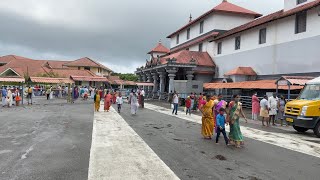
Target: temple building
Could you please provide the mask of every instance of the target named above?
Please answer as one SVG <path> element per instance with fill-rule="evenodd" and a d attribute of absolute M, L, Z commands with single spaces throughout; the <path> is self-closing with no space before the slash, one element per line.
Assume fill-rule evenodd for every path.
<path fill-rule="evenodd" d="M 174 89 L 174 80 L 190 80 L 201 81 L 205 84 L 204 88 L 208 87 L 218 87 L 207 83 L 227 83 L 249 81 L 269 80 L 274 80 L 283 76 L 316 76 L 320 75 L 320 53 L 319 49 L 320 35 L 320 0 L 284 0 L 284 8 L 280 10 L 265 16 L 259 13 L 231 3 L 226 0 L 223 0 L 220 4 L 193 20 L 190 15 L 190 21 L 184 26 L 167 36 L 170 40 L 170 49 L 163 46 L 161 42 L 153 49 L 149 52 L 150 58 L 144 66 L 137 68 L 136 74 L 140 76 L 140 82 L 154 82 L 153 92 L 169 92 Z M 229 88 L 220 86 L 220 88 Z"/>
<path fill-rule="evenodd" d="M 0 78 L 18 78 L 27 80 L 30 79 L 39 79 L 40 76 L 43 82 L 51 82 L 54 77 L 58 79 L 64 78 L 71 79 L 76 85 L 85 86 L 92 86 L 99 87 L 104 85 L 109 82 L 108 78 L 113 71 L 101 64 L 87 57 L 72 61 L 45 60 L 36 60 L 24 57 L 13 55 L 9 55 L 0 57 Z M 47 78 L 47 81 L 44 79 Z"/>

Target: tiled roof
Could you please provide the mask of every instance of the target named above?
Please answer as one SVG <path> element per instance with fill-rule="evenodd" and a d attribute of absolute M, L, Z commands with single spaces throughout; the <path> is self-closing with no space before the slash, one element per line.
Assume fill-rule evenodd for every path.
<path fill-rule="evenodd" d="M 212 13 L 217 12 L 233 13 L 240 14 L 251 15 L 255 17 L 259 17 L 262 15 L 260 14 L 246 9 L 228 2 L 223 1 L 223 2 L 209 11 L 202 15 L 196 19 L 190 22 L 184 26 L 168 36 L 167 37 L 167 38 L 171 38 L 171 37 L 185 29 L 195 23 L 201 20 L 205 17 Z"/>
<path fill-rule="evenodd" d="M 151 50 L 148 54 L 150 54 L 154 52 L 161 53 L 166 53 L 170 52 L 170 50 L 164 46 L 163 46 L 161 42 L 159 42 L 156 47 Z"/>
<path fill-rule="evenodd" d="M 139 86 L 154 86 L 154 84 L 149 82 L 137 82 L 136 85 Z"/>
<path fill-rule="evenodd" d="M 278 80 L 286 80 L 292 85 L 302 85 L 302 86 L 306 84 L 309 81 L 315 78 L 316 77 L 304 76 L 283 76 Z"/>
<path fill-rule="evenodd" d="M 121 80 L 119 76 L 110 76 L 107 78 L 111 81 L 117 80 Z"/>
<path fill-rule="evenodd" d="M 262 17 L 245 24 L 242 25 L 232 29 L 216 37 L 215 40 L 220 40 L 218 39 L 224 38 L 237 33 L 250 29 L 269 22 L 287 17 L 306 10 L 310 9 L 319 5 L 320 5 L 320 0 L 316 0 L 299 6 L 290 10 L 286 11 L 282 10 L 276 12 Z"/>
<path fill-rule="evenodd" d="M 74 81 L 69 78 L 58 78 L 42 77 L 31 77 L 29 78 L 31 82 L 36 83 L 41 83 L 56 84 L 74 84 Z"/>
<path fill-rule="evenodd" d="M 108 78 L 111 84 L 114 85 L 129 85 L 134 86 L 135 84 L 135 82 L 133 81 L 126 81 L 119 78 L 121 77 L 117 76 L 109 76 Z"/>
<path fill-rule="evenodd" d="M 21 83 L 25 82 L 25 79 L 23 78 L 11 78 L 5 77 L 7 78 L 1 78 L 0 76 L 0 82 L 21 82 Z"/>
<path fill-rule="evenodd" d="M 207 52 L 203 52 L 193 51 L 184 50 L 165 56 L 161 57 L 160 59 L 160 63 L 163 64 L 167 64 L 167 59 L 172 59 L 172 58 L 176 59 L 176 63 L 181 64 L 190 64 L 192 59 L 195 60 L 196 65 L 201 66 L 207 66 L 214 67 L 215 65 L 215 64 L 210 56 Z M 153 59 L 152 64 L 157 64 L 157 59 Z"/>
<path fill-rule="evenodd" d="M 18 68 L 20 70 L 17 70 L 21 77 L 28 74 L 30 76 L 37 76 L 37 75 L 46 73 L 42 65 L 46 62 L 39 60 L 35 60 L 18 56 L 10 55 L 8 56 L 6 56 L 0 57 L 0 61 L 5 61 L 9 62 L 5 65 L 0 67 L 0 73 L 10 68 L 12 69 L 16 69 Z"/>
<path fill-rule="evenodd" d="M 110 81 L 106 78 L 104 77 L 94 76 L 96 77 L 90 76 L 92 77 L 88 76 L 71 76 L 71 78 L 75 81 L 81 81 L 96 82 L 108 82 Z"/>
<path fill-rule="evenodd" d="M 91 72 L 87 70 L 83 70 L 71 69 L 53 69 L 48 72 L 51 72 L 55 74 L 59 75 L 59 77 L 62 77 L 67 78 L 71 76 L 85 76 L 94 77 L 95 75 Z"/>
<path fill-rule="evenodd" d="M 72 61 L 62 61 L 40 60 L 36 60 L 19 56 L 11 55 L 6 55 L 8 56 L 4 56 L 0 57 L 0 62 L 5 63 L 7 63 L 5 65 L 1 66 L 0 67 L 0 74 L 9 69 L 9 68 L 20 75 L 22 77 L 26 76 L 24 75 L 34 76 L 32 77 L 45 75 L 51 72 L 58 74 L 59 77 L 70 77 L 71 75 L 80 76 L 96 76 L 91 72 L 86 70 L 82 70 L 70 69 L 66 66 L 64 66 L 64 64 L 74 62 Z"/>
<path fill-rule="evenodd" d="M 218 35 L 219 33 L 215 31 L 211 31 L 211 32 L 205 34 L 201 36 L 187 42 L 179 45 L 175 47 L 170 50 L 170 53 L 173 53 L 179 51 L 183 49 L 189 48 L 191 46 L 202 42 Z"/>
<path fill-rule="evenodd" d="M 227 1 L 223 1 L 223 2 L 214 8 L 213 9 L 217 12 L 226 12 L 242 14 L 253 15 L 256 17 L 259 17 L 263 15 L 260 14 L 255 12 L 244 8 L 228 2 Z"/>
<path fill-rule="evenodd" d="M 205 83 L 204 85 L 204 89 L 259 89 L 270 90 L 274 90 L 277 88 L 276 81 L 277 80 L 260 80 L 258 81 L 246 81 L 242 82 L 226 83 Z M 293 90 L 299 90 L 303 88 L 303 86 L 290 86 L 290 89 Z M 284 90 L 288 90 L 288 86 L 279 86 L 278 89 Z"/>
<path fill-rule="evenodd" d="M 225 74 L 226 76 L 235 75 L 244 75 L 251 76 L 255 76 L 258 74 L 251 68 L 253 67 L 238 67 L 230 71 Z"/>
<path fill-rule="evenodd" d="M 71 66 L 75 67 L 73 66 L 89 67 L 98 67 L 111 71 L 113 70 L 111 70 L 105 66 L 87 57 L 85 57 L 74 61 L 69 62 L 64 64 L 64 66 Z"/>

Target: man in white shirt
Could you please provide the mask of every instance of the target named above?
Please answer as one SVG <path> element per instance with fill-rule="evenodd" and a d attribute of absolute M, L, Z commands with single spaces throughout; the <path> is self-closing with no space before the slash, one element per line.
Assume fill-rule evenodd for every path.
<path fill-rule="evenodd" d="M 271 97 L 269 97 L 268 101 L 269 117 L 269 124 L 271 123 L 271 119 L 273 123 L 273 126 L 275 126 L 275 118 L 277 114 L 278 99 L 275 92 L 274 94 L 273 92 L 273 96 Z"/>
<path fill-rule="evenodd" d="M 268 105 L 268 98 L 266 94 L 263 99 L 260 102 L 260 115 L 262 118 L 262 125 L 265 126 L 264 122 L 266 121 L 268 127 L 270 125 L 268 120 L 269 116 Z"/>
<path fill-rule="evenodd" d="M 140 92 L 141 100 L 141 108 L 144 108 L 144 102 L 145 92 L 142 88 Z"/>
<path fill-rule="evenodd" d="M 118 113 L 120 113 L 121 107 L 123 103 L 123 99 L 120 91 L 119 94 L 117 98 L 116 97 L 116 101 L 118 108 Z"/>
<path fill-rule="evenodd" d="M 175 111 L 175 115 L 177 115 L 178 108 L 179 98 L 178 94 L 175 92 L 173 96 L 173 105 L 174 105 L 172 113 L 173 115 Z"/>

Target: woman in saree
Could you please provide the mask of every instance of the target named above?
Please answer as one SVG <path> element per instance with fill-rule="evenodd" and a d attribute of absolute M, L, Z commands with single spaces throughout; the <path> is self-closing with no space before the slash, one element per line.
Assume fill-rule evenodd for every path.
<path fill-rule="evenodd" d="M 96 91 L 96 93 L 94 97 L 95 111 L 98 112 L 99 112 L 100 106 L 100 101 L 101 99 L 99 91 Z"/>
<path fill-rule="evenodd" d="M 134 115 L 138 114 L 137 113 L 137 112 L 139 105 L 137 95 L 134 91 L 131 97 L 130 95 L 131 114 Z"/>
<path fill-rule="evenodd" d="M 213 134 L 214 126 L 215 126 L 213 114 L 212 107 L 213 109 L 214 104 L 213 99 L 212 101 L 210 97 L 208 94 L 206 98 L 207 100 L 207 101 L 205 105 L 204 104 L 200 110 L 202 114 L 202 129 L 201 133 L 205 139 L 211 139 L 211 138 Z"/>
<path fill-rule="evenodd" d="M 230 125 L 230 129 L 229 138 L 231 144 L 236 144 L 234 145 L 238 148 L 240 148 L 240 145 L 243 144 L 244 139 L 240 129 L 240 124 L 239 119 L 240 121 L 240 114 L 245 120 L 247 124 L 247 119 L 244 114 L 242 108 L 242 103 L 240 103 L 240 96 L 238 95 L 234 95 L 233 98 L 234 100 L 229 103 L 229 108 L 228 117 Z"/>
<path fill-rule="evenodd" d="M 117 92 L 115 90 L 113 93 L 112 99 L 112 103 L 115 104 L 116 104 Z"/>
<path fill-rule="evenodd" d="M 112 96 L 109 92 L 110 91 L 107 91 L 105 96 L 104 99 L 104 111 L 107 112 L 105 111 L 109 112 L 110 106 L 111 106 Z"/>

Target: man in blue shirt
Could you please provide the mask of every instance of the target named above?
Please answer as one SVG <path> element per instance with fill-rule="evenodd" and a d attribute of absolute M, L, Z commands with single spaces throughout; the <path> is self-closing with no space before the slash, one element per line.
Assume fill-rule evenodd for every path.
<path fill-rule="evenodd" d="M 228 145 L 229 140 L 228 139 L 227 135 L 226 134 L 225 128 L 226 120 L 224 114 L 225 110 L 224 108 L 220 108 L 219 113 L 216 117 L 217 132 L 216 139 L 216 144 L 218 144 L 218 140 L 219 140 L 220 133 L 222 133 L 224 137 L 226 145 Z"/>
<path fill-rule="evenodd" d="M 7 91 L 3 85 L 2 88 L 1 94 L 2 96 L 1 95 L 2 99 L 2 105 L 3 107 L 6 106 L 6 105 Z"/>

